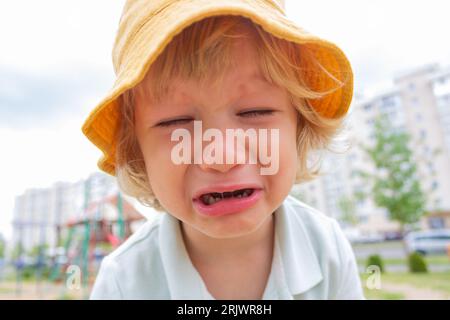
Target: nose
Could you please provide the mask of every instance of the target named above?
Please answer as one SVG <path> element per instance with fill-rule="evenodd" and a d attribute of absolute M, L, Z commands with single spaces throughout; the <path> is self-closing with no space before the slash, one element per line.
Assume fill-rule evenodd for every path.
<path fill-rule="evenodd" d="M 237 164 L 225 164 L 203 164 L 205 163 L 199 165 L 200 169 L 207 172 L 216 172 L 225 173 L 229 171 L 235 167 L 239 165 Z"/>
<path fill-rule="evenodd" d="M 238 166 L 242 165 L 243 164 L 239 164 L 234 161 L 231 163 L 227 163 L 226 161 L 225 154 L 224 157 L 223 161 L 215 161 L 212 163 L 206 163 L 204 159 L 201 164 L 199 164 L 200 169 L 206 172 L 216 172 L 225 173 L 229 171 Z"/>
<path fill-rule="evenodd" d="M 202 152 L 202 154 L 197 156 L 202 157 L 202 162 L 198 164 L 200 169 L 206 172 L 215 172 L 224 173 L 228 172 L 236 167 L 243 165 L 242 161 L 236 161 L 239 159 L 246 159 L 246 152 L 247 154 L 246 146 L 238 143 L 239 139 L 235 139 L 234 137 L 227 137 L 227 129 L 230 130 L 228 133 L 229 136 L 233 129 L 229 127 L 228 128 L 223 125 L 219 127 L 217 126 L 207 126 L 203 122 L 203 134 L 204 140 L 202 139 L 202 149 L 193 152 Z"/>

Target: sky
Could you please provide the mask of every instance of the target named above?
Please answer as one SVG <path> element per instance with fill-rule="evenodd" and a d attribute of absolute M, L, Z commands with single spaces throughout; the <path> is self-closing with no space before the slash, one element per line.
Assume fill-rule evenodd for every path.
<path fill-rule="evenodd" d="M 98 103 L 114 81 L 111 52 L 124 0 L 16 0 L 0 2 L 0 212 L 0 232 L 10 238 L 14 197 L 29 188 L 48 187 L 58 181 L 76 181 L 97 170 L 96 163 L 101 154 L 81 133 L 81 125 L 91 109 Z M 308 31 L 334 42 L 346 53 L 352 64 L 355 75 L 355 93 L 360 94 L 370 94 L 389 85 L 392 78 L 400 72 L 432 63 L 450 67 L 450 42 L 445 39 L 450 27 L 450 2 L 441 0 L 380 0 L 376 1 L 362 0 L 287 0 L 287 13 L 290 18 Z"/>

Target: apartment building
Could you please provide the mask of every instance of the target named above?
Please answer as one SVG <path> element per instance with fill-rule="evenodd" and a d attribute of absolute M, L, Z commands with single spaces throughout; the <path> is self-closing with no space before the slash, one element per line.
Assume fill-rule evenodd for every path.
<path fill-rule="evenodd" d="M 86 214 L 86 203 L 97 202 L 109 195 L 115 194 L 119 191 L 114 178 L 98 172 L 91 175 L 87 179 L 78 181 L 74 183 L 62 182 L 56 183 L 49 188 L 31 189 L 26 190 L 23 194 L 16 197 L 13 215 L 13 229 L 12 246 L 14 249 L 20 242 L 24 251 L 28 252 L 38 245 L 46 244 L 50 247 L 55 247 L 61 232 L 62 227 L 70 221 L 83 219 Z"/>
<path fill-rule="evenodd" d="M 314 181 L 296 186 L 293 190 L 293 194 L 299 194 L 302 199 L 331 216 L 341 218 L 343 214 L 338 204 L 340 198 L 354 195 L 358 191 L 369 191 L 363 180 L 356 174 L 356 170 L 373 171 L 375 168 L 361 146 L 371 144 L 374 139 L 374 124 L 376 117 L 383 114 L 388 116 L 395 129 L 401 132 L 407 132 L 411 137 L 410 146 L 413 152 L 413 160 L 416 164 L 423 191 L 427 194 L 426 209 L 432 213 L 436 213 L 436 217 L 431 216 L 423 221 L 423 227 L 446 227 L 448 219 L 441 214 L 450 210 L 450 68 L 442 68 L 437 65 L 429 65 L 403 73 L 393 79 L 392 87 L 369 97 L 355 98 L 348 116 L 349 141 L 352 147 L 349 152 L 342 154 L 326 154 L 324 158 L 324 176 Z M 398 225 L 388 220 L 386 211 L 376 207 L 372 199 L 355 201 L 357 215 L 359 216 L 362 230 L 378 232 L 396 230 Z"/>

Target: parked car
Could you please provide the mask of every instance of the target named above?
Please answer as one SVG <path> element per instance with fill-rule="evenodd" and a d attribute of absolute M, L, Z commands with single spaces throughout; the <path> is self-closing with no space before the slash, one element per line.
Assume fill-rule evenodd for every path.
<path fill-rule="evenodd" d="M 438 229 L 434 230 L 420 231 L 414 232 L 410 232 L 404 239 L 406 248 L 409 253 L 416 252 L 424 255 L 429 254 L 445 254 L 447 249 L 450 244 L 450 229 Z"/>
<path fill-rule="evenodd" d="M 343 231 L 349 241 L 353 244 L 363 244 L 376 243 L 384 241 L 384 237 L 380 234 L 376 233 L 362 233 L 359 229 L 355 228 L 351 228 L 347 227 L 349 228 L 344 228 Z"/>
<path fill-rule="evenodd" d="M 403 240 L 403 236 L 401 232 L 399 231 L 389 231 L 384 233 L 384 240 L 389 241 Z"/>

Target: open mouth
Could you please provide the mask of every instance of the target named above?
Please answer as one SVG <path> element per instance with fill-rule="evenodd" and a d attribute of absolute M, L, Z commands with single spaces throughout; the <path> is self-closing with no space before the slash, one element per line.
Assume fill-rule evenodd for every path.
<path fill-rule="evenodd" d="M 225 192 L 221 193 L 217 192 L 203 194 L 199 198 L 202 203 L 208 206 L 212 205 L 216 203 L 227 199 L 236 198 L 246 198 L 252 195 L 254 191 L 255 190 L 251 188 L 247 188 L 245 189 L 241 189 L 233 191 Z"/>

